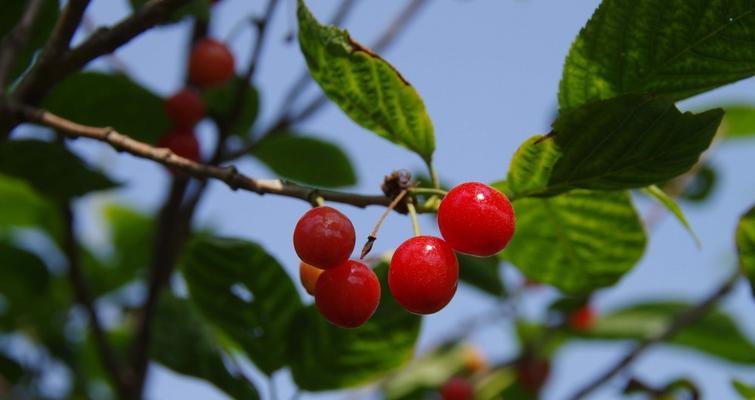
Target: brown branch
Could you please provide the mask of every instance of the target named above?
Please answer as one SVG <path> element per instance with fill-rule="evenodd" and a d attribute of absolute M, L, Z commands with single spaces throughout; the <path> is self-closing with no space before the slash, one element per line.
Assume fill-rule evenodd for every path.
<path fill-rule="evenodd" d="M 647 338 L 640 343 L 631 351 L 619 360 L 616 364 L 587 384 L 568 398 L 571 400 L 578 400 L 583 398 L 600 386 L 609 380 L 626 367 L 647 350 L 655 344 L 666 341 L 674 336 L 684 328 L 703 317 L 722 299 L 731 291 L 740 278 L 739 270 L 736 271 L 717 289 L 711 294 L 699 303 L 678 316 L 667 326 L 665 330 Z"/>
<path fill-rule="evenodd" d="M 63 247 L 69 266 L 68 275 L 77 303 L 83 307 L 86 311 L 95 344 L 97 346 L 101 361 L 105 369 L 111 377 L 116 387 L 120 388 L 124 387 L 124 378 L 114 352 L 95 307 L 93 296 L 86 280 L 82 266 L 78 241 L 74 229 L 74 215 L 70 206 L 65 204 L 62 208 L 65 224 L 64 228 Z"/>
<path fill-rule="evenodd" d="M 0 92 L 4 92 L 8 78 L 14 67 L 19 53 L 27 43 L 32 28 L 41 10 L 45 0 L 30 0 L 27 5 L 17 24 L 4 36 L 0 42 Z"/>
<path fill-rule="evenodd" d="M 47 63 L 54 62 L 61 54 L 69 49 L 70 43 L 72 38 L 82 21 L 83 16 L 91 0 L 69 0 L 58 19 L 53 29 L 48 42 L 40 56 L 39 63 Z"/>

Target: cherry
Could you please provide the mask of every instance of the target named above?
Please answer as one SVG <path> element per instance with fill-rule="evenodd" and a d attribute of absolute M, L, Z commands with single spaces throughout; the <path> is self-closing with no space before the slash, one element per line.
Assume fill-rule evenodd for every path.
<path fill-rule="evenodd" d="M 484 357 L 480 351 L 476 347 L 470 346 L 464 349 L 463 356 L 463 366 L 468 372 L 473 374 L 481 371 L 487 367 L 487 363 Z"/>
<path fill-rule="evenodd" d="M 467 182 L 459 185 L 450 190 L 442 200 L 438 210 L 438 222 L 441 234 L 451 247 L 460 252 L 476 256 L 484 257 L 494 255 L 506 247 L 514 232 L 515 222 L 514 211 L 508 199 L 495 189 L 485 184 L 474 182 Z"/>
<path fill-rule="evenodd" d="M 318 268 L 325 269 L 336 267 L 348 260 L 355 246 L 355 230 L 350 220 L 336 209 L 325 206 L 309 209 L 301 218 L 296 225 L 293 237 L 293 241 L 295 250 L 300 259 L 306 263 Z"/>
<path fill-rule="evenodd" d="M 535 357 L 531 357 L 521 360 L 517 364 L 517 368 L 520 385 L 526 390 L 532 393 L 538 393 L 547 380 L 550 373 L 550 364 L 548 360 Z"/>
<path fill-rule="evenodd" d="M 310 295 L 314 295 L 317 282 L 320 276 L 324 271 L 324 270 L 314 267 L 304 262 L 300 262 L 300 267 L 299 272 L 300 280 L 302 284 L 305 289 Z"/>
<path fill-rule="evenodd" d="M 474 390 L 472 386 L 467 380 L 460 377 L 452 377 L 443 385 L 440 391 L 441 397 L 442 400 L 471 400 L 473 397 L 473 392 Z"/>
<path fill-rule="evenodd" d="M 189 75 L 190 81 L 202 87 L 207 87 L 220 86 L 229 80 L 234 73 L 234 58 L 232 54 L 225 44 L 210 38 L 205 38 L 197 42 L 193 47 L 190 55 L 189 64 Z"/>
<path fill-rule="evenodd" d="M 570 328 L 576 331 L 586 331 L 590 329 L 593 325 L 596 317 L 596 312 L 588 305 L 586 305 L 570 313 L 568 317 L 568 324 Z"/>
<path fill-rule="evenodd" d="M 196 162 L 200 161 L 199 143 L 194 133 L 190 128 L 180 127 L 175 127 L 160 138 L 157 143 L 158 147 L 167 147 L 177 155 Z"/>
<path fill-rule="evenodd" d="M 202 99 L 196 91 L 190 88 L 184 88 L 167 99 L 164 104 L 164 108 L 168 118 L 172 121 L 175 126 L 192 127 L 198 123 L 206 114 L 206 110 L 205 105 Z"/>
<path fill-rule="evenodd" d="M 378 306 L 380 299 L 380 285 L 376 274 L 363 263 L 353 260 L 349 260 L 339 266 L 324 271 L 318 279 L 315 291 L 315 299 L 316 305 L 321 314 L 331 323 L 342 328 L 355 328 L 365 323 L 374 313 Z"/>
<path fill-rule="evenodd" d="M 437 312 L 449 303 L 456 291 L 459 271 L 457 258 L 449 245 L 440 238 L 429 236 L 417 236 L 404 241 L 396 250 L 391 260 L 389 271 L 389 287 L 396 301 L 409 311 L 418 314 L 429 314 Z"/>

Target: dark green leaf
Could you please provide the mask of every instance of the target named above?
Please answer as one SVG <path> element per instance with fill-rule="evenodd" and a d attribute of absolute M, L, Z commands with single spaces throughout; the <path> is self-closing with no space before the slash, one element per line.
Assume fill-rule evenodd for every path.
<path fill-rule="evenodd" d="M 680 198 L 690 202 L 702 202 L 708 199 L 711 194 L 713 193 L 717 183 L 718 175 L 715 169 L 710 164 L 706 163 L 697 169 L 685 186 Z M 685 178 L 683 176 L 678 179 Z"/>
<path fill-rule="evenodd" d="M 319 391 L 356 386 L 373 380 L 403 365 L 411 358 L 419 332 L 421 321 L 419 316 L 408 313 L 394 300 L 389 291 L 387 283 L 387 263 L 383 263 L 375 270 L 381 282 L 381 303 L 373 317 L 366 323 L 357 329 L 344 329 L 336 327 L 327 322 L 312 305 L 303 309 L 297 316 L 289 335 L 290 366 L 294 381 L 302 389 L 310 391 Z"/>
<path fill-rule="evenodd" d="M 500 260 L 496 256 L 483 258 L 470 256 L 463 254 L 457 253 L 457 257 L 459 262 L 459 268 L 460 280 L 494 296 L 502 296 L 505 292 L 504 286 L 500 274 Z"/>
<path fill-rule="evenodd" d="M 231 111 L 231 107 L 235 100 L 236 93 L 240 78 L 236 77 L 223 86 L 203 90 L 202 95 L 206 105 L 208 114 L 217 121 L 226 121 Z M 230 129 L 231 133 L 243 136 L 247 135 L 250 131 L 257 117 L 259 109 L 259 96 L 255 87 L 247 84 L 245 87 L 244 101 L 240 107 L 236 122 Z"/>
<path fill-rule="evenodd" d="M 273 135 L 255 144 L 252 154 L 280 176 L 293 180 L 316 186 L 333 187 L 354 185 L 357 180 L 351 162 L 346 154 L 335 144 L 312 137 L 296 136 L 286 133 Z"/>
<path fill-rule="evenodd" d="M 691 235 L 698 247 L 700 247 L 701 243 L 699 238 L 690 225 L 680 207 L 673 198 L 669 196 L 657 186 L 653 185 L 643 189 L 643 192 L 654 198 L 664 206 L 668 210 L 672 213 L 687 231 Z"/>
<path fill-rule="evenodd" d="M 727 138 L 735 138 L 746 137 L 755 135 L 755 107 L 747 105 L 733 105 L 724 107 L 725 111 L 725 114 L 722 127 L 725 129 L 725 134 Z"/>
<path fill-rule="evenodd" d="M 24 370 L 22 366 L 15 360 L 6 356 L 0 352 L 0 384 L 6 382 L 12 385 L 18 383 L 18 382 L 24 374 Z"/>
<path fill-rule="evenodd" d="M 45 107 L 52 112 L 77 122 L 89 125 L 105 127 L 109 126 L 133 138 L 150 143 L 155 143 L 160 136 L 168 130 L 170 124 L 163 107 L 163 99 L 124 75 L 95 72 L 82 72 L 71 76 L 55 87 L 44 101 Z"/>
<path fill-rule="evenodd" d="M 588 292 L 598 288 L 612 285 L 635 265 L 643 253 L 646 241 L 643 227 L 627 193 L 576 190 L 550 198 L 524 198 L 513 203 L 517 219 L 516 233 L 504 253 L 505 258 L 517 267 L 531 280 L 550 284 L 568 293 L 576 294 Z"/>
<path fill-rule="evenodd" d="M 736 242 L 739 254 L 740 264 L 745 274 L 749 279 L 753 292 L 755 296 L 755 207 L 752 207 L 740 220 L 736 232 Z"/>
<path fill-rule="evenodd" d="M 389 376 L 382 382 L 381 386 L 385 399 L 393 400 L 425 399 L 427 394 L 441 386 L 451 377 L 464 369 L 465 356 L 470 349 L 465 346 L 456 343 L 452 345 L 442 346 L 414 361 L 404 368 Z"/>
<path fill-rule="evenodd" d="M 750 385 L 746 384 L 741 381 L 735 379 L 732 382 L 733 387 L 743 400 L 755 400 L 755 385 Z"/>
<path fill-rule="evenodd" d="M 628 93 L 652 93 L 658 95 L 667 95 L 676 100 L 685 98 L 750 76 L 755 73 L 755 47 L 751 46 L 755 38 L 755 4 L 750 0 L 666 0 L 661 7 L 656 0 L 604 0 L 574 42 L 566 61 L 560 86 L 559 101 L 562 109 L 573 108 L 595 100 L 605 99 Z"/>
<path fill-rule="evenodd" d="M 697 321 L 684 328 L 668 342 L 673 345 L 692 349 L 734 362 L 746 364 L 755 364 L 755 346 L 740 330 L 733 320 L 727 315 L 720 311 L 712 311 Z M 637 340 L 651 337 L 667 327 L 677 316 L 688 310 L 690 306 L 682 303 L 664 302 L 639 304 L 615 311 L 600 317 L 595 323 L 592 329 L 584 333 L 584 337 L 607 339 L 622 339 Z"/>
<path fill-rule="evenodd" d="M 44 0 L 39 13 L 35 22 L 31 27 L 26 45 L 19 53 L 11 74 L 11 78 L 16 78 L 29 66 L 33 58 L 35 52 L 44 45 L 57 19 L 59 11 L 59 4 L 58 0 Z M 2 11 L 0 14 L 0 39 L 9 32 L 18 22 L 25 10 L 29 2 L 20 0 L 5 0 L 2 6 Z M 10 79 L 8 83 L 11 83 L 13 79 Z"/>
<path fill-rule="evenodd" d="M 207 324 L 197 314 L 188 301 L 169 296 L 163 295 L 158 306 L 153 332 L 152 356 L 159 363 L 176 372 L 206 380 L 235 399 L 259 399 L 259 395 L 253 384 L 238 376 L 229 372 L 223 361 L 219 346 L 213 339 L 212 334 L 206 330 Z"/>
<path fill-rule="evenodd" d="M 321 25 L 310 12 L 303 1 L 299 0 L 298 5 L 299 33 L 299 41 L 311 75 L 329 98 L 333 101 L 355 122 L 385 138 L 418 153 L 427 163 L 431 160 L 435 147 L 432 123 L 421 98 L 413 86 L 407 82 L 395 68 L 375 53 L 353 40 L 346 31 L 333 26 Z"/>
<path fill-rule="evenodd" d="M 638 188 L 666 181 L 689 170 L 698 160 L 700 155 L 711 143 L 723 114 L 721 110 L 712 110 L 701 114 L 681 113 L 670 101 L 651 97 L 630 95 L 592 103 L 564 113 L 554 122 L 552 137 L 535 136 L 523 144 L 512 161 L 507 180 L 516 197 L 553 195 L 576 188 L 608 190 Z"/>
<path fill-rule="evenodd" d="M 109 189 L 115 187 L 115 183 L 101 173 L 91 169 L 79 158 L 61 145 L 52 143 L 34 140 L 17 140 L 0 143 L 0 173 L 24 179 L 40 193 L 60 202 L 64 202 L 94 191 Z"/>
<path fill-rule="evenodd" d="M 0 174 L 0 232 L 15 227 L 31 228 L 36 227 L 48 233 L 53 240 L 60 239 L 62 231 L 62 222 L 59 212 L 49 200 L 44 198 L 31 187 L 26 181 L 5 175 Z"/>
<path fill-rule="evenodd" d="M 238 345 L 263 372 L 270 374 L 286 363 L 284 338 L 289 330 L 293 316 L 302 306 L 295 286 L 281 265 L 259 245 L 239 239 L 199 237 L 189 244 L 182 262 L 183 273 L 187 283 L 191 298 L 206 319 L 216 326 L 231 341 Z"/>
<path fill-rule="evenodd" d="M 185 18 L 191 16 L 201 20 L 207 20 L 210 15 L 211 0 L 191 0 L 189 3 L 179 8 L 164 24 L 170 24 L 179 22 Z M 129 0 L 133 10 L 137 10 L 150 0 Z"/>

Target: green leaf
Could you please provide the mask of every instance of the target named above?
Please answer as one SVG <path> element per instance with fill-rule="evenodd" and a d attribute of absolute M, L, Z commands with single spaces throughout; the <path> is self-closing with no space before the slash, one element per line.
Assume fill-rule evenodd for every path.
<path fill-rule="evenodd" d="M 0 259 L 2 263 L 0 270 L 0 294 L 6 303 L 6 309 L 0 312 L 0 326 L 5 325 L 14 326 L 24 321 L 32 320 L 37 321 L 41 319 L 44 312 L 47 308 L 44 303 L 50 300 L 44 296 L 37 295 L 46 293 L 49 288 L 50 276 L 45 264 L 40 258 L 26 250 L 14 246 L 9 243 L 0 241 Z"/>
<path fill-rule="evenodd" d="M 755 295 L 755 206 L 742 216 L 736 230 L 736 242 L 739 254 L 740 265 L 750 282 L 752 289 L 753 295 Z"/>
<path fill-rule="evenodd" d="M 0 354 L 0 382 L 6 382 L 12 385 L 18 383 L 24 374 L 24 370 L 22 366 L 15 360 L 1 353 Z"/>
<path fill-rule="evenodd" d="M 259 394 L 252 383 L 229 372 L 224 364 L 218 343 L 214 341 L 212 334 L 206 330 L 207 323 L 201 319 L 188 301 L 167 295 L 163 295 L 158 305 L 153 334 L 153 343 L 151 347 L 151 355 L 157 362 L 178 373 L 199 378 L 205 380 L 235 399 L 259 399 Z"/>
<path fill-rule="evenodd" d="M 565 63 L 560 87 L 559 102 L 562 109 L 570 109 L 596 100 L 605 99 L 628 93 L 650 93 L 667 96 L 677 100 L 710 90 L 755 74 L 755 48 L 751 45 L 755 39 L 755 4 L 750 0 L 667 0 L 660 6 L 656 0 L 604 0 L 573 44 Z"/>
<path fill-rule="evenodd" d="M 217 121 L 223 121 L 227 120 L 232 105 L 235 100 L 236 93 L 240 78 L 236 77 L 223 86 L 217 87 L 207 88 L 202 91 L 202 96 L 207 108 L 207 114 Z M 259 96 L 258 92 L 254 86 L 247 84 L 245 87 L 244 101 L 240 108 L 236 123 L 230 129 L 231 133 L 243 136 L 247 135 L 250 131 L 257 117 L 259 109 Z"/>
<path fill-rule="evenodd" d="M 27 41 L 23 49 L 19 52 L 8 83 L 12 83 L 12 81 L 28 68 L 34 56 L 35 52 L 41 48 L 46 42 L 58 17 L 59 11 L 59 4 L 58 0 L 44 0 L 37 18 L 31 27 Z M 20 0 L 6 0 L 3 5 L 3 10 L 0 14 L 0 38 L 3 38 L 9 31 L 15 27 L 27 7 L 28 2 Z"/>
<path fill-rule="evenodd" d="M 155 143 L 159 137 L 169 129 L 170 124 L 163 107 L 164 99 L 124 75 L 95 72 L 82 72 L 71 76 L 55 87 L 45 99 L 44 106 L 53 113 L 83 124 L 103 127 L 109 126 L 135 139 L 149 143 Z"/>
<path fill-rule="evenodd" d="M 513 203 L 517 219 L 516 233 L 504 253 L 505 258 L 522 271 L 524 275 L 535 281 L 550 284 L 568 293 L 575 294 L 586 293 L 598 288 L 612 285 L 635 265 L 642 256 L 646 242 L 645 234 L 639 218 L 626 192 L 610 192 L 575 190 L 552 198 L 536 199 L 524 198 Z"/>
<path fill-rule="evenodd" d="M 309 11 L 303 0 L 298 0 L 299 42 L 311 75 L 330 99 L 334 102 L 353 120 L 360 125 L 395 143 L 403 146 L 419 154 L 426 162 L 430 163 L 435 147 L 432 123 L 421 98 L 413 86 L 407 82 L 395 68 L 378 55 L 352 39 L 346 31 L 330 25 L 321 25 Z"/>
<path fill-rule="evenodd" d="M 668 195 L 656 185 L 652 185 L 643 189 L 642 192 L 654 198 L 670 211 L 684 227 L 693 239 L 698 247 L 698 249 L 701 245 L 700 239 L 689 224 L 682 210 L 675 200 Z"/>
<path fill-rule="evenodd" d="M 755 135 L 755 107 L 748 105 L 731 105 L 724 107 L 725 113 L 722 126 L 725 128 L 725 138 L 741 138 Z"/>
<path fill-rule="evenodd" d="M 210 14 L 211 0 L 191 0 L 189 3 L 179 8 L 167 21 L 162 23 L 164 25 L 176 23 L 181 21 L 185 18 L 191 16 L 201 20 L 209 20 Z M 146 4 L 150 0 L 129 0 L 133 10 L 136 11 Z"/>
<path fill-rule="evenodd" d="M 293 316 L 302 306 L 295 286 L 281 265 L 259 245 L 238 239 L 200 237 L 190 242 L 182 262 L 182 271 L 187 283 L 191 298 L 205 318 L 221 331 L 230 341 L 241 347 L 259 369 L 269 375 L 285 364 L 285 345 L 282 339 L 289 330 Z"/>
<path fill-rule="evenodd" d="M 389 376 L 380 384 L 385 400 L 392 400 L 423 399 L 428 398 L 427 394 L 441 386 L 451 377 L 464 369 L 465 356 L 470 349 L 458 343 L 454 343 L 440 347 L 412 362 L 406 367 Z"/>
<path fill-rule="evenodd" d="M 518 150 L 512 162 L 507 180 L 516 197 L 553 195 L 577 188 L 607 190 L 638 188 L 666 181 L 687 171 L 697 162 L 701 154 L 711 143 L 723 114 L 721 110 L 713 110 L 700 114 L 682 113 L 669 101 L 652 97 L 629 95 L 590 104 L 562 113 L 553 125 L 553 131 L 548 137 L 537 136 L 530 139 Z"/>
<path fill-rule="evenodd" d="M 500 261 L 496 256 L 483 258 L 470 256 L 461 253 L 457 253 L 457 257 L 459 262 L 459 276 L 462 281 L 485 292 L 495 296 L 500 296 L 504 295 L 505 291 L 500 272 Z"/>
<path fill-rule="evenodd" d="M 314 306 L 306 307 L 299 312 L 289 333 L 289 352 L 291 373 L 295 382 L 301 389 L 309 391 L 319 391 L 351 387 L 372 381 L 402 366 L 411 358 L 419 333 L 421 318 L 404 310 L 391 296 L 387 283 L 387 274 L 388 264 L 384 262 L 375 270 L 382 284 L 381 302 L 376 312 L 368 322 L 356 329 L 344 329 L 333 326 L 322 317 Z"/>
<path fill-rule="evenodd" d="M 316 186 L 333 187 L 355 185 L 357 180 L 351 161 L 345 152 L 335 144 L 312 137 L 300 136 L 295 136 L 285 133 L 280 133 L 268 137 L 256 144 L 251 153 L 280 176 L 293 180 Z"/>
<path fill-rule="evenodd" d="M 62 235 L 62 220 L 58 211 L 50 201 L 42 196 L 31 187 L 26 181 L 6 175 L 0 174 L 0 232 L 12 228 L 20 227 L 25 228 L 38 228 L 49 234 L 53 240 L 59 240 Z"/>
<path fill-rule="evenodd" d="M 669 340 L 669 344 L 692 349 L 737 363 L 750 364 L 755 364 L 755 346 L 740 330 L 732 318 L 720 311 L 714 310 L 683 329 Z M 598 318 L 591 330 L 583 333 L 586 338 L 641 340 L 657 334 L 664 329 L 679 315 L 687 310 L 692 306 L 686 304 L 671 302 L 660 302 L 639 304 L 618 310 Z"/>
<path fill-rule="evenodd" d="M 732 384 L 737 393 L 740 395 L 743 400 L 755 400 L 755 385 L 750 385 L 746 384 L 739 380 L 736 379 L 732 380 Z"/>
<path fill-rule="evenodd" d="M 60 202 L 65 202 L 93 191 L 110 189 L 117 185 L 103 174 L 91 169 L 78 157 L 66 149 L 64 145 L 35 140 L 15 140 L 0 143 L 0 173 L 24 179 L 29 184 L 40 193 Z"/>

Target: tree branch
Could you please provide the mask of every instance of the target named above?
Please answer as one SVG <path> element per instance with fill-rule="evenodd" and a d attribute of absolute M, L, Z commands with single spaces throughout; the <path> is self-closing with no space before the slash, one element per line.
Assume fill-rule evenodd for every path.
<path fill-rule="evenodd" d="M 8 77 L 12 71 L 19 53 L 27 43 L 33 25 L 40 13 L 45 0 L 30 0 L 27 5 L 20 19 L 13 29 L 6 34 L 0 42 L 0 92 L 5 92 Z"/>
<path fill-rule="evenodd" d="M 600 375 L 569 397 L 570 400 L 578 400 L 583 398 L 600 386 L 609 380 L 630 364 L 653 345 L 668 340 L 674 336 L 687 326 L 697 321 L 704 316 L 722 299 L 731 291 L 740 278 L 740 273 L 738 269 L 717 289 L 702 301 L 682 314 L 678 315 L 668 326 L 665 330 L 644 340 L 609 369 Z"/>

